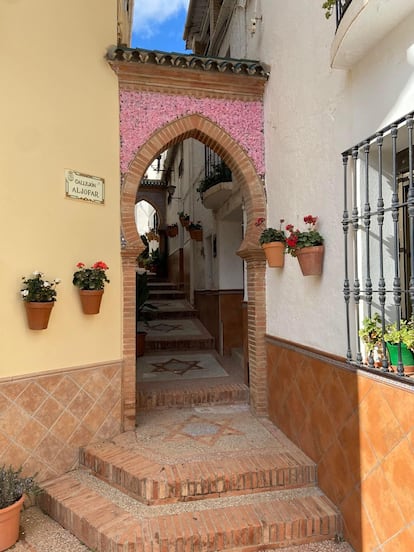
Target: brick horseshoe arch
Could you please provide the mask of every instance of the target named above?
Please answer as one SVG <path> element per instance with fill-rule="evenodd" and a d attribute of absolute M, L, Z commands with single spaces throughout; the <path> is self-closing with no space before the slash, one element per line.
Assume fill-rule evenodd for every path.
<path fill-rule="evenodd" d="M 149 164 L 165 149 L 188 138 L 195 138 L 209 147 L 222 157 L 240 182 L 247 221 L 245 236 L 237 253 L 246 261 L 248 298 L 248 335 L 251 408 L 258 413 L 267 414 L 267 388 L 265 334 L 265 257 L 258 243 L 259 229 L 254 225 L 257 218 L 266 216 L 266 202 L 263 183 L 264 171 L 264 124 L 263 97 L 269 70 L 258 61 L 211 58 L 194 55 L 167 53 L 118 47 L 107 52 L 107 59 L 118 78 L 120 93 L 120 130 L 121 136 L 120 165 L 123 182 L 121 193 L 122 249 L 124 295 L 123 300 L 123 380 L 122 399 L 124 429 L 132 429 L 136 423 L 135 330 L 135 279 L 136 257 L 143 247 L 137 232 L 134 217 L 134 204 L 139 184 Z"/>
<path fill-rule="evenodd" d="M 240 246 L 238 253 L 247 263 L 248 308 L 248 333 L 251 407 L 257 413 L 265 414 L 267 410 L 265 337 L 265 261 L 263 253 L 258 244 L 259 231 L 255 224 L 255 219 L 266 216 L 266 205 L 262 179 L 258 175 L 253 163 L 244 150 L 229 134 L 209 119 L 199 114 L 192 114 L 173 121 L 155 132 L 137 152 L 132 161 L 124 178 L 121 196 L 121 218 L 124 246 L 122 251 L 124 287 L 124 372 L 123 377 L 124 401 L 124 429 L 135 427 L 135 342 L 133 338 L 135 333 L 135 259 L 142 247 L 136 228 L 134 214 L 135 199 L 139 184 L 145 173 L 149 164 L 165 149 L 188 138 L 194 138 L 207 145 L 222 157 L 240 182 L 247 218 L 247 225 L 244 239 Z"/>

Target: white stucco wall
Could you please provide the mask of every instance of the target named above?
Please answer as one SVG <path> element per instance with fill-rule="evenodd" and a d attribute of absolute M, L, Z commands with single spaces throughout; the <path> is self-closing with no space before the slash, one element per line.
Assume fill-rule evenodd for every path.
<path fill-rule="evenodd" d="M 340 355 L 345 355 L 345 311 L 342 291 L 344 274 L 342 218 L 343 206 L 343 174 L 341 152 L 397 118 L 414 109 L 414 4 L 411 16 L 394 29 L 350 70 L 330 69 L 330 51 L 335 31 L 334 18 L 327 21 L 320 5 L 304 0 L 293 2 L 248 2 L 245 14 L 236 14 L 228 33 L 236 33 L 242 17 L 249 23 L 256 3 L 262 20 L 257 23 L 255 34 L 245 33 L 246 42 L 237 37 L 225 39 L 233 45 L 232 55 L 258 59 L 270 65 L 271 73 L 265 96 L 266 185 L 268 204 L 268 226 L 277 226 L 280 218 L 304 229 L 303 217 L 309 213 L 320 218 L 319 230 L 325 238 L 326 247 L 323 277 L 302 277 L 296 258 L 287 257 L 284 269 L 267 269 L 267 333 Z"/>
<path fill-rule="evenodd" d="M 179 236 L 169 241 L 169 254 L 173 253 L 180 247 L 186 247 L 187 254 L 191 255 L 191 273 L 192 289 L 243 289 L 243 272 L 242 261 L 236 254 L 242 240 L 241 229 L 242 222 L 241 203 L 241 197 L 235 184 L 235 189 L 237 193 L 222 206 L 219 211 L 214 211 L 205 207 L 197 190 L 204 176 L 205 148 L 202 143 L 194 139 L 186 139 L 177 151 L 171 176 L 171 182 L 176 188 L 173 198 L 167 209 L 167 220 L 169 225 L 177 221 L 177 212 L 182 210 L 189 214 L 191 222 L 201 222 L 203 229 L 203 242 L 192 241 L 189 232 L 179 226 Z M 179 174 L 179 165 L 182 157 L 184 170 L 181 178 Z M 215 240 L 216 246 L 216 256 L 213 255 L 213 244 Z"/>
<path fill-rule="evenodd" d="M 235 254 L 240 246 L 242 239 L 242 214 L 240 209 L 240 216 L 239 220 L 231 221 L 223 220 L 218 223 L 218 253 L 219 275 L 219 289 L 243 289 L 244 284 L 243 279 L 243 260 Z"/>

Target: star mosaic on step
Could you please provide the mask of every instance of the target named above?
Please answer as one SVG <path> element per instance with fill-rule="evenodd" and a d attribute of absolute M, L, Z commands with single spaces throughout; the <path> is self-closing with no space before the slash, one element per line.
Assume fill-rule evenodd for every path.
<path fill-rule="evenodd" d="M 168 427 L 168 434 L 164 440 L 167 441 L 177 441 L 189 438 L 207 445 L 213 445 L 221 438 L 234 435 L 243 435 L 243 433 L 231 426 L 231 420 L 222 419 L 218 422 L 210 421 L 198 416 L 194 415 L 186 420 Z"/>
<path fill-rule="evenodd" d="M 166 333 L 177 330 L 182 330 L 183 328 L 181 324 L 175 324 L 160 323 L 156 324 L 151 324 L 150 327 L 151 331 L 161 332 L 162 333 Z"/>
<path fill-rule="evenodd" d="M 198 365 L 199 360 L 193 360 L 185 361 L 173 358 L 168 360 L 168 361 L 157 363 L 150 364 L 156 368 L 151 371 L 152 373 L 161 372 L 167 372 L 178 375 L 183 375 L 187 372 L 193 370 L 203 370 L 205 367 Z"/>

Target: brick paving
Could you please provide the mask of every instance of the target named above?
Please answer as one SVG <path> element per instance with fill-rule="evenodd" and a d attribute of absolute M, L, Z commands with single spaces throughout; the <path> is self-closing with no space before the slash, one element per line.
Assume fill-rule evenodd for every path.
<path fill-rule="evenodd" d="M 145 413 L 136 431 L 124 433 L 110 442 L 103 442 L 83 448 L 80 459 L 87 469 L 69 473 L 45 484 L 46 493 L 40 498 L 40 505 L 45 511 L 92 549 L 102 551 L 123 550 L 147 552 L 167 552 L 235 550 L 256 550 L 325 540 L 341 533 L 341 519 L 336 508 L 317 487 L 315 464 L 266 420 L 257 419 L 246 409 L 236 405 L 204 408 L 172 409 Z"/>
<path fill-rule="evenodd" d="M 20 540 L 15 546 L 10 549 L 13 552 L 88 552 L 92 550 L 83 544 L 67 530 L 66 530 L 36 507 L 32 507 L 22 512 L 21 525 Z M 308 543 L 301 545 L 278 548 L 276 552 L 353 552 L 348 543 L 335 542 L 333 538 L 315 543 Z M 272 552 L 272 548 L 267 551 Z"/>

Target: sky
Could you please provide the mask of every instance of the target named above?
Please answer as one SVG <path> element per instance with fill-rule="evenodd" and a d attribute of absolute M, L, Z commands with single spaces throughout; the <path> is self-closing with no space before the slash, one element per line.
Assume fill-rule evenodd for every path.
<path fill-rule="evenodd" d="M 182 39 L 189 0 L 135 0 L 132 40 L 132 47 L 138 47 L 151 50 L 158 50 L 172 52 L 186 52 L 185 43 Z"/>

